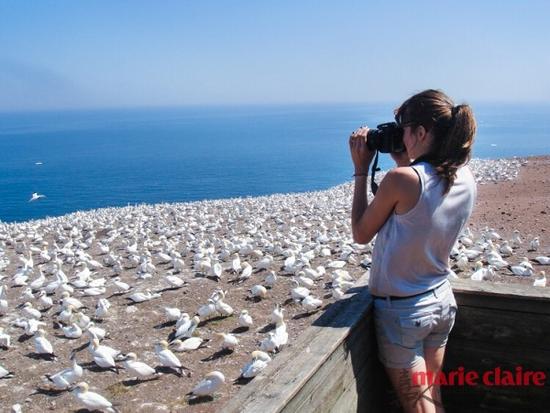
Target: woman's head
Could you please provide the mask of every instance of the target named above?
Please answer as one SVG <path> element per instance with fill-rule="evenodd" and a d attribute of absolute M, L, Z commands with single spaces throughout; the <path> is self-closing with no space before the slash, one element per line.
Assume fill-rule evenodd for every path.
<path fill-rule="evenodd" d="M 417 133 L 421 136 L 429 135 L 428 145 L 420 158 L 429 162 L 435 167 L 438 174 L 448 181 L 447 192 L 454 181 L 458 168 L 469 161 L 476 130 L 476 122 L 471 107 L 467 105 L 459 105 L 455 106 L 453 101 L 441 91 L 429 89 L 419 93 L 406 100 L 395 112 L 395 116 L 397 123 L 405 127 L 410 125 L 412 133 Z"/>

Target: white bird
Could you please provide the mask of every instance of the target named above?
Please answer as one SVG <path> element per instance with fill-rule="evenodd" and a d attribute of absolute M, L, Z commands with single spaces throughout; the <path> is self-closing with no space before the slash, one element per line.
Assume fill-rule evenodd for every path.
<path fill-rule="evenodd" d="M 236 273 L 239 273 L 241 270 L 241 263 L 240 258 L 238 253 L 234 253 L 233 256 L 231 266 L 232 270 Z"/>
<path fill-rule="evenodd" d="M 164 279 L 165 279 L 166 283 L 172 288 L 180 288 L 184 286 L 185 284 L 185 280 L 177 276 L 169 274 L 167 274 Z"/>
<path fill-rule="evenodd" d="M 550 265 L 550 257 L 546 256 L 538 256 L 534 258 L 534 259 L 542 265 Z"/>
<path fill-rule="evenodd" d="M 265 298 L 267 295 L 267 289 L 262 285 L 261 285 L 257 284 L 259 285 L 255 285 L 250 289 L 251 297 L 254 298 Z"/>
<path fill-rule="evenodd" d="M 183 375 L 183 371 L 184 367 L 182 365 L 181 361 L 174 355 L 172 351 L 168 349 L 168 343 L 164 340 L 163 340 L 155 344 L 155 352 L 159 359 L 162 366 L 171 368 L 177 371 L 181 375 Z"/>
<path fill-rule="evenodd" d="M 98 410 L 105 410 L 108 412 L 114 413 L 118 411 L 113 407 L 111 402 L 101 395 L 97 393 L 89 391 L 89 387 L 87 383 L 81 382 L 76 385 L 76 388 L 72 392 L 72 393 L 80 403 L 84 405 L 88 409 L 93 411 Z"/>
<path fill-rule="evenodd" d="M 207 374 L 204 379 L 199 382 L 187 396 L 192 397 L 209 396 L 213 394 L 220 389 L 225 382 L 225 377 L 220 371 L 214 371 Z"/>
<path fill-rule="evenodd" d="M 249 328 L 253 326 L 253 320 L 248 311 L 249 310 L 243 309 L 240 314 L 238 321 L 239 322 L 239 326 L 247 328 Z"/>
<path fill-rule="evenodd" d="M 197 313 L 201 319 L 207 319 L 216 314 L 217 312 L 216 308 L 216 304 L 214 300 L 210 298 L 207 303 L 207 304 L 202 305 L 197 311 Z"/>
<path fill-rule="evenodd" d="M 277 280 L 277 276 L 275 272 L 275 271 L 269 271 L 268 274 L 264 280 L 264 284 L 267 286 L 272 288 L 275 284 Z"/>
<path fill-rule="evenodd" d="M 103 319 L 108 313 L 109 309 L 111 306 L 110 302 L 105 298 L 100 298 L 97 303 L 96 308 L 95 315 L 96 319 Z"/>
<path fill-rule="evenodd" d="M 73 322 L 71 325 L 66 327 L 62 326 L 61 328 L 65 337 L 73 339 L 76 339 L 81 337 L 83 333 L 81 328 L 80 328 L 78 324 Z"/>
<path fill-rule="evenodd" d="M 268 364 L 271 360 L 271 357 L 265 352 L 258 350 L 256 350 L 251 353 L 253 359 L 247 363 L 241 370 L 241 378 L 252 378 L 257 376 Z"/>
<path fill-rule="evenodd" d="M 115 364 L 114 355 L 115 350 L 107 346 L 101 345 L 99 343 L 99 339 L 93 338 L 91 342 L 92 347 L 89 349 L 95 363 L 100 367 L 106 369 L 113 369 L 118 375 L 118 366 Z"/>
<path fill-rule="evenodd" d="M 470 278 L 475 281 L 480 281 L 487 280 L 491 279 L 494 275 L 494 271 L 492 270 L 492 266 L 484 267 L 481 261 L 477 261 L 475 264 L 475 269 L 473 273 L 471 274 Z"/>
<path fill-rule="evenodd" d="M 545 271 L 540 271 L 539 275 L 540 276 L 536 278 L 533 283 L 533 286 L 540 287 L 545 287 L 547 282 L 546 276 L 545 275 Z"/>
<path fill-rule="evenodd" d="M 59 389 L 66 389 L 73 384 L 82 377 L 83 373 L 82 367 L 77 363 L 76 359 L 73 359 L 73 363 L 72 367 L 62 370 L 52 375 L 45 374 L 45 377 L 51 382 Z"/>
<path fill-rule="evenodd" d="M 146 293 L 138 292 L 134 293 L 127 297 L 130 300 L 135 303 L 140 303 L 161 297 L 161 293 L 152 293 L 149 291 L 144 292 Z"/>
<path fill-rule="evenodd" d="M 277 325 L 278 325 L 284 322 L 284 318 L 283 313 L 284 309 L 279 306 L 281 305 L 277 304 L 275 308 L 271 314 L 271 322 Z"/>
<path fill-rule="evenodd" d="M 501 256 L 505 257 L 509 256 L 513 254 L 513 250 L 508 241 L 503 241 L 503 242 L 500 248 L 499 249 Z"/>
<path fill-rule="evenodd" d="M 0 379 L 7 379 L 12 378 L 15 376 L 14 372 L 12 372 L 6 369 L 1 365 L 0 366 Z"/>
<path fill-rule="evenodd" d="M 514 229 L 512 238 L 510 242 L 511 242 L 512 248 L 519 248 L 523 242 L 520 236 L 520 234 L 518 230 L 515 230 Z"/>
<path fill-rule="evenodd" d="M 307 295 L 301 302 L 302 307 L 306 310 L 307 313 L 318 310 L 322 305 L 322 300 L 314 297 L 311 295 Z"/>
<path fill-rule="evenodd" d="M 540 242 L 539 237 L 534 237 L 530 242 L 529 247 L 529 251 L 537 251 L 540 245 Z"/>
<path fill-rule="evenodd" d="M 28 202 L 32 202 L 42 198 L 43 198 L 47 197 L 45 195 L 34 192 Z"/>
<path fill-rule="evenodd" d="M 137 357 L 135 353 L 131 352 L 126 355 L 126 359 L 122 363 L 124 367 L 129 373 L 137 378 L 142 378 L 154 375 L 156 373 L 155 369 L 143 362 L 137 361 Z"/>
<path fill-rule="evenodd" d="M 181 316 L 185 315 L 186 317 L 178 327 L 176 323 L 176 331 L 174 337 L 178 339 L 181 338 L 188 338 L 192 336 L 195 330 L 200 322 L 200 318 L 196 316 L 190 319 L 188 315 L 185 313 Z"/>
<path fill-rule="evenodd" d="M 46 333 L 43 329 L 38 329 L 34 336 L 34 341 L 35 351 L 37 354 L 49 356 L 56 358 L 51 344 L 46 338 Z"/>
<path fill-rule="evenodd" d="M 292 299 L 296 302 L 300 302 L 302 300 L 307 296 L 310 294 L 310 290 L 304 287 L 301 287 L 296 279 L 292 279 L 291 281 L 294 285 L 295 286 L 291 291 L 291 295 Z"/>
<path fill-rule="evenodd" d="M 169 322 L 173 321 L 177 321 L 181 316 L 181 310 L 177 308 L 171 307 L 164 307 L 165 314 L 167 319 Z"/>
<path fill-rule="evenodd" d="M 4 328 L 2 327 L 0 327 L 0 347 L 6 348 L 6 349 L 10 347 L 11 342 L 11 338 L 10 335 L 4 332 Z"/>
<path fill-rule="evenodd" d="M 37 320 L 38 320 L 42 317 L 42 313 L 38 310 L 34 308 L 30 302 L 25 302 L 21 311 L 21 312 L 25 317 L 29 318 L 33 318 Z"/>
<path fill-rule="evenodd" d="M 230 333 L 213 333 L 216 335 L 222 338 L 223 340 L 222 345 L 222 349 L 225 350 L 229 350 L 233 351 L 238 344 L 239 344 L 239 339 L 238 341 L 237 337 Z"/>
<path fill-rule="evenodd" d="M 242 282 L 248 279 L 252 274 L 253 267 L 247 262 L 244 262 L 242 265 L 242 271 L 238 278 L 238 282 Z"/>
<path fill-rule="evenodd" d="M 205 341 L 199 337 L 191 337 L 184 340 L 176 339 L 169 343 L 176 352 L 183 352 L 192 351 L 197 349 L 202 346 Z"/>
<path fill-rule="evenodd" d="M 521 276 L 532 276 L 534 272 L 533 268 L 522 264 L 525 264 L 523 263 L 519 263 L 521 264 L 511 266 L 510 269 L 514 275 Z"/>

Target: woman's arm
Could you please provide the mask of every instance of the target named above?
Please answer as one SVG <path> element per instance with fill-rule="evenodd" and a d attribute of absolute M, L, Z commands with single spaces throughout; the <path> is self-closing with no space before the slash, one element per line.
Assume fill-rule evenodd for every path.
<path fill-rule="evenodd" d="M 407 170 L 411 168 L 397 168 L 388 172 L 382 181 L 375 197 L 369 206 L 367 196 L 367 172 L 375 152 L 369 150 L 366 144 L 366 138 L 369 128 L 360 128 L 350 136 L 350 150 L 355 169 L 355 184 L 352 208 L 352 230 L 354 242 L 365 244 L 371 241 L 374 236 L 380 229 L 394 210 L 400 201 L 409 204 L 418 200 L 417 189 L 419 184 L 416 174 Z"/>

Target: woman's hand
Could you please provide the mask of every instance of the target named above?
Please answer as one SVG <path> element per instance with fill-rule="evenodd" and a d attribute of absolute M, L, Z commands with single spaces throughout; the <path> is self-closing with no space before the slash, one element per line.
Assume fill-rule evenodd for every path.
<path fill-rule="evenodd" d="M 409 166 L 411 161 L 408 155 L 406 149 L 405 151 L 397 153 L 392 153 L 390 154 L 393 159 L 398 167 L 405 166 Z"/>
<path fill-rule="evenodd" d="M 352 133 L 349 139 L 350 150 L 352 159 L 355 169 L 355 174 L 367 174 L 369 166 L 375 154 L 375 151 L 371 151 L 367 146 L 367 134 L 369 129 L 365 126 L 358 129 Z"/>

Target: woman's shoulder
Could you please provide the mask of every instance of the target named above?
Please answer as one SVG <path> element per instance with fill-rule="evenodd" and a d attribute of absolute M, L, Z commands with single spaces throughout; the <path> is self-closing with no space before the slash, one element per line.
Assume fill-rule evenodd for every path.
<path fill-rule="evenodd" d="M 409 166 L 400 166 L 402 167 L 397 167 L 387 172 L 386 177 L 385 175 L 384 180 L 396 187 L 408 187 L 413 186 L 419 184 L 420 179 L 417 171 L 413 167 Z"/>

